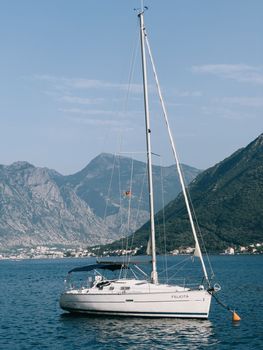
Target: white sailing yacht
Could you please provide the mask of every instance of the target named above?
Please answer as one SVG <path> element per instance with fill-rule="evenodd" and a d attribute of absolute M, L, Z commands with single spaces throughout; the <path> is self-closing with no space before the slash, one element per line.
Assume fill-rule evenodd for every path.
<path fill-rule="evenodd" d="M 64 310 L 75 313 L 102 314 L 124 316 L 165 317 L 188 318 L 208 318 L 211 300 L 211 294 L 215 291 L 211 287 L 199 244 L 197 235 L 182 174 L 165 109 L 153 60 L 144 24 L 144 8 L 138 14 L 140 26 L 140 32 L 144 98 L 145 125 L 146 135 L 148 180 L 150 211 L 151 232 L 150 237 L 150 244 L 152 269 L 150 279 L 145 274 L 143 279 L 137 279 L 137 271 L 142 272 L 138 265 L 129 263 L 119 262 L 99 262 L 95 264 L 76 268 L 69 271 L 69 276 L 74 272 L 96 271 L 94 280 L 89 280 L 86 285 L 80 288 L 70 287 L 63 292 L 60 298 L 60 307 Z M 199 258 L 203 272 L 202 284 L 194 288 L 188 287 L 184 285 L 159 284 L 158 277 L 156 259 L 154 214 L 153 197 L 152 162 L 151 137 L 148 100 L 146 60 L 145 47 L 147 46 L 152 65 L 165 120 L 175 159 L 187 210 L 195 242 L 195 251 L 194 255 Z M 102 270 L 119 271 L 119 276 L 115 279 L 110 279 L 106 278 L 98 271 Z M 133 278 L 127 278 L 127 271 L 133 271 Z"/>

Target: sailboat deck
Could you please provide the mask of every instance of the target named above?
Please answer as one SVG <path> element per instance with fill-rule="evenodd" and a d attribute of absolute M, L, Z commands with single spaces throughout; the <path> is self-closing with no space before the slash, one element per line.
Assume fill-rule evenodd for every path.
<path fill-rule="evenodd" d="M 168 293 L 183 292 L 188 291 L 191 289 L 176 285 L 160 284 L 153 284 L 145 280 L 145 281 L 133 279 L 121 279 L 119 280 L 109 281 L 107 280 L 97 283 L 90 287 L 72 288 L 65 293 L 70 294 L 105 294 L 127 294 L 156 293 Z"/>

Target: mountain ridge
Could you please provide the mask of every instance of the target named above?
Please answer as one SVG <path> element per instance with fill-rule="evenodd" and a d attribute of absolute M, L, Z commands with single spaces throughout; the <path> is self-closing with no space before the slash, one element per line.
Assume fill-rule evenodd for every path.
<path fill-rule="evenodd" d="M 193 204 L 207 249 L 211 251 L 218 251 L 223 249 L 230 245 L 246 245 L 263 241 L 263 133 L 253 141 L 246 146 L 238 150 L 222 161 L 199 174 L 190 185 L 188 189 L 191 195 L 191 201 Z M 172 250 L 181 246 L 194 245 L 186 210 L 182 195 L 181 193 L 165 207 L 165 216 L 166 220 L 165 225 L 167 245 L 168 249 Z M 145 251 L 149 234 L 149 222 L 141 227 L 135 234 L 133 238 L 135 247 L 143 245 L 142 251 Z M 164 228 L 163 214 L 159 212 L 155 215 L 156 222 L 160 222 L 159 232 Z M 157 236 L 157 245 L 159 252 L 163 252 L 161 245 L 161 235 Z M 117 241 L 108 247 L 115 247 L 119 245 Z"/>
<path fill-rule="evenodd" d="M 14 162 L 10 165 L 0 165 L 0 249 L 13 246 L 58 245 L 89 245 L 107 243 L 120 237 L 128 229 L 123 222 L 122 217 L 128 217 L 127 208 L 128 202 L 126 198 L 122 198 L 123 203 L 121 210 L 118 202 L 120 195 L 116 180 L 119 170 L 123 177 L 122 191 L 126 190 L 130 180 L 130 165 L 126 169 L 119 166 L 118 171 L 115 171 L 112 164 L 114 159 L 113 155 L 103 153 L 95 158 L 85 167 L 75 174 L 64 176 L 52 169 L 36 167 L 25 161 Z M 135 230 L 147 220 L 148 210 L 145 195 L 143 199 L 143 206 L 138 215 L 135 205 L 131 207 L 131 217 L 137 217 L 137 222 L 130 226 L 129 230 Z M 133 190 L 133 200 L 138 199 L 139 183 L 141 179 L 139 175 L 140 169 L 145 167 L 145 163 L 133 160 L 134 171 Z M 112 199 L 108 199 L 108 189 L 113 170 L 114 170 L 113 179 L 116 194 L 111 195 Z M 189 166 L 189 178 L 194 177 L 199 171 Z M 167 191 L 175 197 L 177 193 L 174 188 L 170 189 L 168 178 Z M 122 160 L 125 164 L 131 164 L 131 160 L 124 156 Z M 107 203 L 109 212 L 104 211 Z M 164 172 L 168 171 L 163 167 Z"/>

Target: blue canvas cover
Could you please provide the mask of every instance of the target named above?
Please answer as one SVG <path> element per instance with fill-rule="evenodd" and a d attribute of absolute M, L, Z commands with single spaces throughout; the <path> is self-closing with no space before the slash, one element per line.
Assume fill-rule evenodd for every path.
<path fill-rule="evenodd" d="M 91 271 L 97 269 L 101 269 L 114 271 L 117 270 L 130 268 L 125 264 L 121 263 L 114 263 L 110 264 L 106 263 L 96 263 L 98 264 L 94 264 L 78 267 L 77 267 L 69 271 L 68 273 L 77 272 L 86 272 Z"/>

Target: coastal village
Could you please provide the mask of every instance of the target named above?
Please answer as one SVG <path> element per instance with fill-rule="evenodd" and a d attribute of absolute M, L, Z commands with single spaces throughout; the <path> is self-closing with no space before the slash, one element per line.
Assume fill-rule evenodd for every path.
<path fill-rule="evenodd" d="M 0 253 L 0 260 L 4 260 L 7 259 L 11 260 L 34 259 L 49 259 L 72 258 L 76 258 L 97 257 L 101 256 L 105 257 L 110 256 L 115 256 L 136 255 L 141 247 L 136 248 L 132 250 L 119 249 L 115 250 L 105 250 L 102 254 L 98 254 L 97 252 L 99 248 L 97 247 L 85 248 L 81 247 L 77 248 L 66 248 L 56 247 L 38 246 L 33 248 L 23 248 L 13 249 L 8 252 Z M 246 254 L 250 255 L 263 254 L 263 241 L 262 243 L 258 243 L 247 246 L 232 246 L 219 253 L 221 255 L 242 255 Z M 195 247 L 180 247 L 180 248 L 173 250 L 168 253 L 170 255 L 189 255 L 194 254 Z"/>

